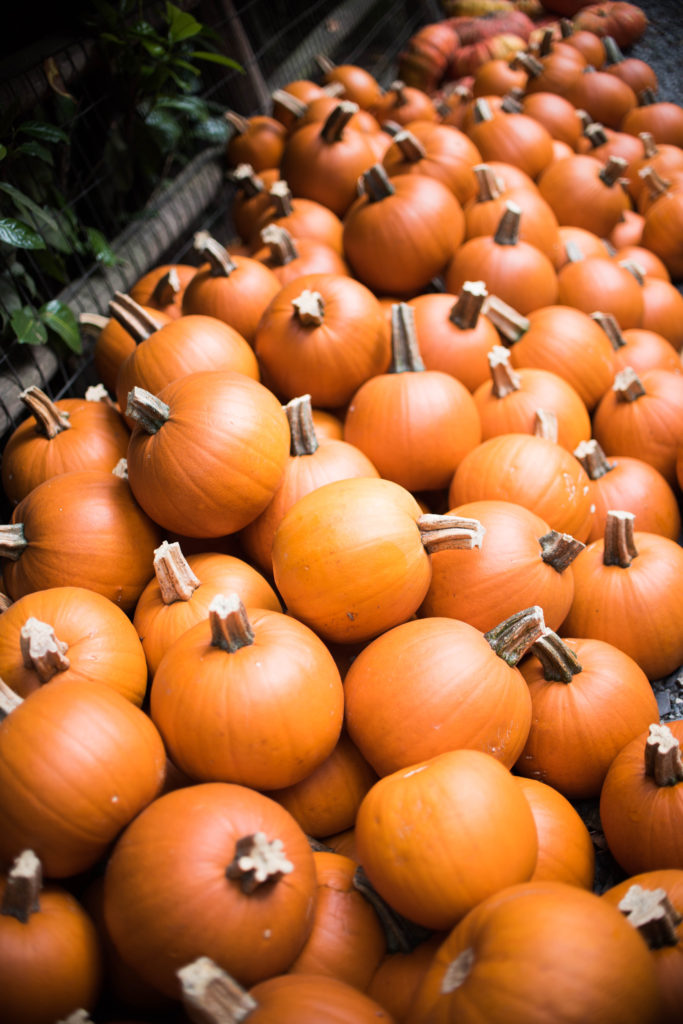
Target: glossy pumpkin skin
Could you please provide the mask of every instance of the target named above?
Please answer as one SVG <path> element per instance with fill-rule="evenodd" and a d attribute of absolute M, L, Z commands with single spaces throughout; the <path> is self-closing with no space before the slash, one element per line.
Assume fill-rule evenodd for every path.
<path fill-rule="evenodd" d="M 557 881 L 589 890 L 593 890 L 595 869 L 595 852 L 590 833 L 575 807 L 556 789 L 539 780 L 515 775 L 516 780 L 530 804 L 538 835 L 538 855 L 536 867 L 530 881 Z"/>
<path fill-rule="evenodd" d="M 387 954 L 375 973 L 366 992 L 390 1012 L 398 1022 L 404 1021 L 407 1017 L 414 994 L 436 951 L 445 937 L 444 932 L 436 932 L 407 952 L 398 951 Z"/>
<path fill-rule="evenodd" d="M 131 611 L 151 575 L 153 551 L 161 542 L 161 531 L 137 503 L 127 481 L 107 471 L 82 470 L 54 477 L 37 486 L 15 508 L 11 522 L 23 525 L 27 546 L 16 561 L 5 561 L 4 580 L 7 591 L 13 600 L 35 591 L 57 586 L 76 586 L 89 588 L 106 596 L 126 612 Z M 116 551 L 116 558 L 112 560 L 111 551 Z"/>
<path fill-rule="evenodd" d="M 592 498 L 595 509 L 592 527 L 586 543 L 602 539 L 604 534 L 607 511 L 614 509 L 623 509 L 634 513 L 641 532 L 656 533 L 677 541 L 681 530 L 681 516 L 676 496 L 670 484 L 659 471 L 643 460 L 624 455 L 616 455 L 607 457 L 608 464 L 613 468 L 598 478 L 591 481 Z"/>
<path fill-rule="evenodd" d="M 183 291 L 187 284 L 197 272 L 197 266 L 186 264 L 169 264 L 156 267 L 144 274 L 131 288 L 129 293 L 131 298 L 140 305 L 146 306 L 164 313 L 172 319 L 177 319 L 181 314 L 181 304 Z M 174 294 L 173 299 L 170 303 L 165 303 L 155 300 L 155 291 L 160 280 L 166 276 L 172 269 L 178 274 L 180 288 L 178 292 Z"/>
<path fill-rule="evenodd" d="M 676 932 L 678 939 L 677 943 L 651 949 L 662 997 L 662 1008 L 660 1018 L 663 1024 L 676 1024 L 680 1016 L 680 1007 L 683 1002 L 683 931 L 679 922 Z M 601 897 L 613 905 L 618 905 L 633 884 L 648 890 L 664 889 L 669 900 L 679 914 L 683 916 L 683 869 L 659 869 L 633 875 L 604 892 Z"/>
<path fill-rule="evenodd" d="M 425 156 L 416 160 L 407 159 L 398 143 L 392 141 L 386 152 L 382 162 L 390 177 L 402 174 L 425 174 L 447 185 L 462 205 L 476 194 L 476 180 L 473 170 L 474 165 L 481 162 L 481 155 L 474 144 L 465 134 L 442 124 L 419 120 L 411 123 L 408 130 L 425 150 Z"/>
<path fill-rule="evenodd" d="M 259 1005 L 248 1015 L 253 1024 L 378 1024 L 394 1024 L 393 1018 L 378 1004 L 363 992 L 343 981 L 315 974 L 286 974 L 271 977 L 253 987 L 249 992 Z"/>
<path fill-rule="evenodd" d="M 544 622 L 550 629 L 557 629 L 567 614 L 573 597 L 574 585 L 571 565 L 560 573 L 543 559 L 539 539 L 551 530 L 546 521 L 515 501 L 479 500 L 449 508 L 449 514 L 477 519 L 486 530 L 480 549 L 436 551 L 431 555 L 432 577 L 427 594 L 420 608 L 420 614 L 426 616 L 446 616 L 466 622 L 482 632 L 488 631 L 521 608 L 539 605 L 543 608 Z"/>
<path fill-rule="evenodd" d="M 608 1024 L 654 1024 L 658 1020 L 659 1000 L 656 978 L 646 945 L 620 913 L 595 894 L 564 883 L 534 881 L 519 885 L 513 885 L 481 902 L 454 928 L 441 945 L 417 993 L 408 1020 L 410 1024 L 471 1024 L 484 1020 L 491 1024 L 543 1024 L 551 1020 L 557 1024 L 579 1024 L 590 1019 Z M 446 977 L 455 979 L 456 984 L 446 984 Z"/>
<path fill-rule="evenodd" d="M 524 745 L 531 723 L 529 692 L 518 670 L 496 655 L 480 631 L 460 620 L 432 616 L 395 626 L 367 645 L 353 662 L 345 678 L 346 726 L 353 741 L 381 777 L 452 749 L 482 750 L 510 768 Z"/>
<path fill-rule="evenodd" d="M 54 403 L 60 412 L 68 416 L 70 426 L 49 439 L 38 430 L 35 417 L 30 416 L 17 426 L 5 444 L 2 457 L 2 485 L 6 498 L 13 504 L 19 501 L 34 487 L 45 480 L 60 473 L 85 469 L 97 469 L 112 471 L 121 458 L 125 458 L 129 437 L 129 432 L 118 411 L 105 402 L 74 398 L 65 398 Z"/>
<path fill-rule="evenodd" d="M 611 763 L 600 794 L 600 817 L 608 847 L 615 859 L 627 874 L 664 869 L 683 869 L 683 784 L 679 781 L 671 785 L 659 785 L 645 772 L 644 753 L 649 729 L 645 730 L 620 750 Z M 683 744 L 683 719 L 665 722 L 676 740 Z"/>
<path fill-rule="evenodd" d="M 350 643 L 367 640 L 413 616 L 425 596 L 431 573 L 430 561 L 421 540 L 417 522 L 422 510 L 414 497 L 397 483 L 379 478 L 357 478 L 326 484 L 300 499 L 286 514 L 276 532 L 273 544 L 273 573 L 276 586 L 290 614 L 302 620 L 327 641 Z"/>
<path fill-rule="evenodd" d="M 133 623 L 141 640 L 149 671 L 153 675 L 166 649 L 188 629 L 208 617 L 208 608 L 216 595 L 237 592 L 245 605 L 278 611 L 283 610 L 279 599 L 269 582 L 251 565 L 239 557 L 216 551 L 189 553 L 187 562 L 200 583 L 188 600 L 176 600 L 169 604 L 164 603 L 156 576 L 149 581 L 139 598 L 134 611 Z"/>
<path fill-rule="evenodd" d="M 251 608 L 246 610 L 255 640 L 231 652 L 211 644 L 211 629 L 208 619 L 190 628 L 169 647 L 155 672 L 150 695 L 150 712 L 174 763 L 189 776 L 199 781 L 233 782 L 259 789 L 275 789 L 301 781 L 331 754 L 341 730 L 344 698 L 340 674 L 326 646 L 306 625 L 279 612 Z"/>
<path fill-rule="evenodd" d="M 636 328 L 641 325 L 643 310 L 643 291 L 632 273 L 619 264 L 608 258 L 588 257 L 564 265 L 558 273 L 558 304 L 582 310 L 588 315 L 597 310 L 613 315 L 622 329 Z"/>
<path fill-rule="evenodd" d="M 72 894 L 60 886 L 48 885 L 41 889 L 38 907 L 26 923 L 0 913 L 0 980 L 4 1018 L 14 1024 L 52 1024 L 56 1020 L 67 1016 L 76 1007 L 93 1010 L 100 991 L 102 970 L 99 938 L 92 920 Z M 0 880 L 0 901 L 5 891 L 5 878 Z"/>
<path fill-rule="evenodd" d="M 230 261 L 235 267 L 228 275 L 215 273 L 209 263 L 201 266 L 185 289 L 182 301 L 183 315 L 200 315 L 215 318 L 233 328 L 251 345 L 262 313 L 280 288 L 280 281 L 273 272 L 261 262 L 251 257 L 230 254 Z"/>
<path fill-rule="evenodd" d="M 160 735 L 148 716 L 111 688 L 78 681 L 54 681 L 31 694 L 0 723 L 0 811 L 6 824 L 0 836 L 0 857 L 5 861 L 13 859 L 24 849 L 32 849 L 41 860 L 46 877 L 70 877 L 96 864 L 122 829 L 160 792 L 166 775 L 166 756 Z"/>
<path fill-rule="evenodd" d="M 634 537 L 638 554 L 627 568 L 603 565 L 604 543 L 602 539 L 591 543 L 579 555 L 573 564 L 576 596 L 561 629 L 562 636 L 589 637 L 605 641 L 619 647 L 637 662 L 651 680 L 662 678 L 675 670 L 683 660 L 683 607 L 675 597 L 683 571 L 683 551 L 677 543 L 660 535 L 640 532 L 636 529 Z"/>
<path fill-rule="evenodd" d="M 463 459 L 455 473 L 449 489 L 449 506 L 453 507 L 473 501 L 496 499 L 520 504 L 534 512 L 560 533 L 568 533 L 577 540 L 584 542 L 591 525 L 590 481 L 581 464 L 566 450 L 550 440 L 532 435 L 511 433 L 499 435 L 483 442 Z"/>
<path fill-rule="evenodd" d="M 25 666 L 21 651 L 21 631 L 27 620 L 32 617 L 53 627 L 57 641 L 67 644 L 68 667 L 54 675 L 53 679 L 72 679 L 109 686 L 138 706 L 142 704 L 147 684 L 147 666 L 137 631 L 126 614 L 105 596 L 85 587 L 56 587 L 33 592 L 18 599 L 0 617 L 0 678 L 22 698 L 43 685 L 41 677 L 34 667 Z"/>
<path fill-rule="evenodd" d="M 137 343 L 133 336 L 112 316 L 98 334 L 93 351 L 93 363 L 98 379 L 113 397 L 116 393 L 116 383 L 120 367 L 135 349 Z M 174 319 L 171 315 L 159 311 L 136 299 L 148 314 L 152 315 L 160 327 Z M 180 315 L 180 307 L 176 316 Z M 192 271 L 197 271 L 193 266 Z"/>
<path fill-rule="evenodd" d="M 421 354 L 426 368 L 449 373 L 461 382 L 472 392 L 489 378 L 488 351 L 501 341 L 492 323 L 485 315 L 479 315 L 475 327 L 462 329 L 452 322 L 449 317 L 458 297 L 452 294 L 435 292 L 417 296 L 407 303 L 414 311 L 415 326 Z"/>
<path fill-rule="evenodd" d="M 287 969 L 300 951 L 312 927 L 315 904 L 316 876 L 313 855 L 304 833 L 284 809 L 253 789 L 225 783 L 206 783 L 173 791 L 153 802 L 120 836 L 106 866 L 104 908 L 106 925 L 124 960 L 134 965 L 142 977 L 165 994 L 179 998 L 177 969 L 200 956 L 208 956 L 245 986 Z M 258 887 L 251 895 L 243 892 L 238 879 L 226 878 L 226 869 L 233 860 L 238 839 L 261 831 L 269 841 L 282 840 L 284 856 L 293 864 L 293 870 Z"/>
<path fill-rule="evenodd" d="M 532 655 L 524 659 L 519 668 L 528 685 L 533 708 L 531 728 L 524 748 L 515 767 L 519 774 L 545 782 L 569 799 L 577 800 L 597 798 L 612 760 L 622 748 L 658 717 L 657 702 L 647 676 L 634 660 L 614 644 L 590 638 L 565 638 L 564 642 L 577 658 L 583 669 L 567 682 L 546 679 L 540 661 Z M 613 713 L 617 701 L 620 710 L 618 715 Z"/>
<path fill-rule="evenodd" d="M 139 424 L 132 432 L 128 454 L 128 474 L 131 488 L 140 504 L 164 529 L 195 537 L 217 537 L 238 531 L 259 514 L 272 498 L 283 474 L 289 451 L 289 426 L 282 406 L 265 386 L 243 374 L 227 370 L 192 374 L 169 383 L 157 396 L 170 408 L 169 416 L 156 433 L 148 434 Z"/>

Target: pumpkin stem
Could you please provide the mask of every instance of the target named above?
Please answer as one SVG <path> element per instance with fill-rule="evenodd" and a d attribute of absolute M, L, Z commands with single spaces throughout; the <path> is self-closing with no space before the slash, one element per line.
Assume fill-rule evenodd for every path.
<path fill-rule="evenodd" d="M 607 512 L 605 525 L 603 563 L 605 565 L 612 565 L 627 568 L 638 554 L 634 538 L 634 514 L 630 512 L 611 510 Z"/>
<path fill-rule="evenodd" d="M 320 326 L 323 322 L 325 305 L 323 296 L 318 292 L 305 289 L 296 299 L 292 300 L 292 305 L 295 309 L 296 315 L 300 323 L 304 326 Z"/>
<path fill-rule="evenodd" d="M 640 132 L 638 135 L 643 145 L 643 158 L 650 159 L 657 155 L 658 151 L 655 139 L 651 132 L 644 131 L 646 132 Z"/>
<path fill-rule="evenodd" d="M 613 386 L 613 390 L 616 394 L 618 400 L 625 402 L 632 402 L 645 395 L 646 392 L 635 370 L 631 367 L 626 367 L 616 374 Z"/>
<path fill-rule="evenodd" d="M 606 56 L 606 63 L 610 64 L 619 63 L 625 59 L 624 55 L 614 37 L 608 35 L 603 37 L 603 44 L 605 48 Z"/>
<path fill-rule="evenodd" d="M 28 923 L 30 916 L 40 910 L 39 894 L 42 887 L 42 868 L 40 860 L 32 850 L 24 850 L 15 860 L 7 875 L 6 884 L 0 911 L 1 915 L 14 917 L 23 924 Z"/>
<path fill-rule="evenodd" d="M 163 426 L 170 416 L 170 407 L 153 394 L 138 386 L 134 386 L 128 393 L 127 400 L 126 415 L 137 423 L 149 434 L 154 434 Z"/>
<path fill-rule="evenodd" d="M 495 345 L 489 352 L 487 357 L 492 379 L 492 395 L 499 400 L 512 393 L 521 390 L 521 379 L 511 366 L 509 350 L 503 346 Z"/>
<path fill-rule="evenodd" d="M 543 438 L 558 443 L 559 429 L 556 415 L 552 410 L 537 409 L 535 412 L 534 436 Z"/>
<path fill-rule="evenodd" d="M 237 1024 L 249 1017 L 258 1006 L 256 1000 L 233 978 L 208 957 L 202 956 L 176 971 L 180 983 L 182 1004 L 190 1020 L 198 1024 Z"/>
<path fill-rule="evenodd" d="M 229 653 L 233 653 L 243 647 L 253 644 L 255 636 L 244 605 L 238 594 L 234 593 L 229 596 L 216 595 L 209 606 L 209 620 L 211 632 L 211 646 L 217 647 Z"/>
<path fill-rule="evenodd" d="M 23 699 L 0 678 L 0 720 L 7 717 L 11 712 L 23 702 Z"/>
<path fill-rule="evenodd" d="M 517 66 L 520 67 L 527 72 L 530 81 L 532 81 L 540 75 L 544 70 L 544 64 L 536 57 L 530 53 L 521 50 L 516 52 L 514 58 Z"/>
<path fill-rule="evenodd" d="M 426 369 L 419 350 L 415 324 L 415 316 L 413 307 L 404 302 L 392 304 L 391 311 L 391 342 L 392 358 L 389 373 L 416 372 L 421 372 Z"/>
<path fill-rule="evenodd" d="M 108 325 L 110 318 L 98 313 L 90 312 L 81 312 L 78 317 L 79 326 L 87 336 L 97 338 L 103 329 Z"/>
<path fill-rule="evenodd" d="M 93 1022 L 89 1012 L 84 1009 L 78 1009 L 69 1014 L 68 1017 L 60 1019 L 56 1024 L 93 1024 Z"/>
<path fill-rule="evenodd" d="M 617 351 L 626 345 L 626 341 L 624 338 L 617 320 L 612 314 L 597 311 L 590 314 L 591 318 L 601 327 L 607 336 L 614 350 Z"/>
<path fill-rule="evenodd" d="M 670 182 L 662 178 L 652 166 L 647 165 L 638 169 L 638 174 L 647 189 L 647 196 L 651 203 L 669 193 L 671 187 Z"/>
<path fill-rule="evenodd" d="M 400 106 L 405 105 L 408 101 L 405 82 L 399 79 L 395 79 L 389 86 L 389 91 L 396 93 L 395 97 L 394 106 Z"/>
<path fill-rule="evenodd" d="M 564 39 L 569 38 L 573 34 L 574 30 L 574 26 L 572 21 L 568 18 L 561 18 L 559 22 L 561 37 Z"/>
<path fill-rule="evenodd" d="M 416 520 L 422 543 L 429 555 L 445 550 L 481 548 L 485 529 L 477 519 L 448 515 L 423 514 Z"/>
<path fill-rule="evenodd" d="M 98 383 L 93 385 L 89 385 L 84 394 L 85 401 L 103 402 L 114 409 L 118 408 L 116 404 L 111 398 L 103 383 Z"/>
<path fill-rule="evenodd" d="M 519 661 L 532 645 L 543 633 L 545 626 L 542 608 L 538 606 L 533 606 L 514 614 L 492 629 L 484 634 L 493 651 L 509 665 L 514 668 Z"/>
<path fill-rule="evenodd" d="M 553 51 L 554 37 L 554 27 L 548 26 L 543 30 L 539 44 L 538 51 L 540 57 L 548 56 Z"/>
<path fill-rule="evenodd" d="M 384 167 L 379 163 L 372 166 L 362 174 L 361 179 L 364 191 L 370 202 L 377 202 L 395 193 L 394 187 L 390 180 Z"/>
<path fill-rule="evenodd" d="M 478 97 L 475 101 L 473 105 L 472 111 L 474 123 L 481 123 L 485 121 L 489 121 L 493 119 L 493 113 L 489 102 L 483 97 Z"/>
<path fill-rule="evenodd" d="M 427 154 L 425 148 L 419 140 L 413 133 L 406 129 L 403 129 L 394 136 L 394 142 L 399 148 L 404 159 L 411 163 L 416 163 L 420 160 L 425 158 Z"/>
<path fill-rule="evenodd" d="M 320 131 L 320 137 L 325 143 L 330 144 L 343 140 L 343 132 L 352 116 L 358 112 L 359 108 L 358 104 L 345 99 L 335 106 L 325 120 Z"/>
<path fill-rule="evenodd" d="M 589 142 L 592 149 L 595 149 L 608 142 L 608 137 L 606 133 L 604 125 L 598 122 L 591 122 L 583 126 L 582 134 Z"/>
<path fill-rule="evenodd" d="M 647 106 L 655 104 L 657 101 L 656 91 L 651 87 L 647 87 L 640 91 L 637 95 L 638 106 Z"/>
<path fill-rule="evenodd" d="M 645 774 L 654 780 L 657 786 L 673 786 L 683 781 L 683 761 L 681 757 L 680 744 L 667 725 L 657 723 L 650 725 L 648 737 L 645 744 Z"/>
<path fill-rule="evenodd" d="M 297 98 L 285 89 L 277 89 L 271 94 L 272 104 L 278 104 L 294 116 L 295 121 L 300 118 L 307 112 L 307 104 Z"/>
<path fill-rule="evenodd" d="M 189 600 L 196 589 L 200 586 L 201 582 L 193 572 L 182 551 L 179 542 L 168 543 L 165 539 L 160 546 L 154 550 L 153 567 L 163 603 L 168 605 L 180 600 L 185 601 Z"/>
<path fill-rule="evenodd" d="M 377 892 L 369 880 L 362 866 L 358 866 L 354 873 L 352 881 L 353 887 L 365 897 L 374 909 L 383 927 L 387 944 L 387 952 L 409 952 L 430 934 L 427 930 L 404 917 L 391 907 Z"/>
<path fill-rule="evenodd" d="M 328 56 L 322 53 L 315 54 L 315 61 L 323 74 L 328 74 L 335 69 L 336 65 Z"/>
<path fill-rule="evenodd" d="M 500 108 L 504 113 L 509 114 L 515 113 L 516 114 L 523 113 L 524 108 L 522 102 L 515 96 L 509 92 L 502 99 Z"/>
<path fill-rule="evenodd" d="M 291 191 L 287 182 L 281 179 L 273 183 L 269 191 L 269 195 L 274 211 L 276 217 L 286 217 L 293 214 L 293 199 Z"/>
<path fill-rule="evenodd" d="M 504 187 L 491 168 L 486 164 L 477 164 L 473 168 L 478 188 L 478 193 L 476 198 L 476 202 L 484 202 L 491 201 L 500 197 L 504 191 Z"/>
<path fill-rule="evenodd" d="M 163 326 L 150 312 L 126 294 L 116 291 L 113 298 L 109 304 L 109 310 L 111 315 L 132 337 L 137 344 L 144 340 Z"/>
<path fill-rule="evenodd" d="M 0 591 L 0 613 L 7 610 L 11 606 L 12 602 L 8 595 Z"/>
<path fill-rule="evenodd" d="M 284 407 L 290 427 L 290 455 L 297 456 L 312 455 L 319 447 L 312 414 L 311 394 L 307 394 L 291 399 Z"/>
<path fill-rule="evenodd" d="M 474 951 L 470 946 L 461 952 L 454 960 L 450 962 L 445 971 L 441 982 L 440 993 L 446 995 L 454 991 L 458 988 L 466 981 L 475 962 L 476 956 Z"/>
<path fill-rule="evenodd" d="M 560 637 L 548 627 L 537 640 L 530 646 L 530 653 L 536 657 L 541 664 L 544 678 L 548 681 L 555 681 L 567 684 L 571 682 L 573 677 L 582 671 L 582 667 L 576 655 Z"/>
<path fill-rule="evenodd" d="M 226 249 L 206 231 L 199 231 L 194 234 L 193 241 L 193 247 L 199 256 L 209 262 L 211 277 L 228 277 L 237 269 L 237 265 L 232 259 Z"/>
<path fill-rule="evenodd" d="M 226 121 L 234 130 L 234 135 L 242 135 L 249 129 L 249 122 L 248 118 L 232 110 L 225 111 L 223 116 Z"/>
<path fill-rule="evenodd" d="M 514 246 L 518 244 L 519 240 L 519 230 L 522 211 L 520 206 L 511 201 L 507 201 L 505 210 L 500 220 L 496 231 L 493 237 L 496 244 Z"/>
<path fill-rule="evenodd" d="M 607 460 L 606 454 L 595 438 L 584 441 L 580 442 L 573 454 L 581 463 L 591 480 L 596 480 L 603 476 L 607 473 L 614 469 L 616 464 L 610 464 Z"/>
<path fill-rule="evenodd" d="M 563 572 L 574 560 L 585 547 L 585 544 L 568 534 L 552 530 L 539 538 L 539 542 L 542 552 L 541 557 L 544 562 L 548 564 L 559 573 Z"/>
<path fill-rule="evenodd" d="M 631 273 L 638 283 L 642 286 L 645 284 L 646 272 L 643 266 L 633 259 L 618 260 L 618 265 Z"/>
<path fill-rule="evenodd" d="M 683 919 L 671 902 L 664 887 L 652 890 L 633 884 L 619 903 L 618 908 L 643 937 L 651 950 L 659 949 L 665 946 L 676 946 L 678 942 L 677 928 Z"/>
<path fill-rule="evenodd" d="M 577 242 L 573 240 L 570 240 L 565 243 L 565 253 L 568 263 L 574 263 L 579 262 L 586 257 Z"/>
<path fill-rule="evenodd" d="M 226 877 L 239 881 L 243 894 L 251 894 L 262 884 L 275 881 L 294 870 L 294 866 L 284 853 L 282 840 L 276 839 L 269 841 L 264 833 L 260 831 L 240 838 L 236 843 L 234 858 L 226 869 Z"/>
<path fill-rule="evenodd" d="M 68 413 L 59 409 L 55 403 L 37 386 L 31 385 L 20 393 L 19 397 L 28 408 L 35 419 L 37 433 L 48 439 L 52 439 L 58 434 L 71 427 Z"/>
<path fill-rule="evenodd" d="M 624 158 L 612 153 L 609 157 L 606 163 L 599 173 L 599 176 L 605 185 L 612 187 L 622 179 L 628 166 L 628 161 Z"/>
<path fill-rule="evenodd" d="M 284 266 L 300 256 L 292 235 L 286 229 L 275 224 L 269 224 L 261 230 L 260 237 L 263 244 L 269 246 L 271 261 L 277 266 Z"/>
<path fill-rule="evenodd" d="M 180 281 L 177 269 L 172 266 L 157 282 L 151 296 L 152 304 L 159 306 L 167 306 L 172 304 L 180 291 Z"/>
<path fill-rule="evenodd" d="M 251 198 L 266 191 L 262 180 L 257 176 L 252 165 L 247 163 L 241 163 L 236 166 L 228 175 L 229 180 L 234 184 L 237 191 L 243 194 L 244 198 Z"/>
<path fill-rule="evenodd" d="M 474 282 L 464 282 L 460 293 L 449 314 L 449 320 L 461 330 L 472 330 L 476 328 L 481 310 L 488 293 L 485 282 L 481 281 Z"/>
<path fill-rule="evenodd" d="M 26 621 L 20 631 L 20 649 L 23 662 L 25 668 L 35 671 L 39 678 L 41 683 L 46 683 L 56 674 L 67 670 L 70 666 L 70 661 L 67 656 L 68 644 L 56 638 L 54 627 L 31 616 Z"/>
<path fill-rule="evenodd" d="M 9 559 L 13 561 L 18 560 L 22 553 L 29 544 L 25 537 L 23 524 L 19 523 L 8 524 L 0 525 L 0 557 Z"/>
<path fill-rule="evenodd" d="M 125 480 L 128 480 L 128 463 L 126 457 L 121 457 L 112 470 L 113 475 Z"/>
<path fill-rule="evenodd" d="M 489 295 L 483 307 L 483 311 L 507 344 L 511 345 L 520 340 L 529 329 L 531 325 L 529 320 L 497 296 Z"/>

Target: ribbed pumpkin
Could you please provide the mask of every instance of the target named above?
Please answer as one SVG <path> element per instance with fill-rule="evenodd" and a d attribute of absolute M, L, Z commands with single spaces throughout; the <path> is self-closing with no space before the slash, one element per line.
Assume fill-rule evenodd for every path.
<path fill-rule="evenodd" d="M 538 835 L 538 854 L 536 866 L 530 881 L 558 881 L 590 890 L 594 887 L 595 867 L 595 852 L 589 830 L 573 804 L 555 788 L 539 780 L 514 775 L 531 808 Z"/>

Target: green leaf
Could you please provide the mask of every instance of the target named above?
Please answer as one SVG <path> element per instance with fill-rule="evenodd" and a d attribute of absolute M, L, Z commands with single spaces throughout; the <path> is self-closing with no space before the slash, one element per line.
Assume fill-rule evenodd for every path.
<path fill-rule="evenodd" d="M 0 160 L 3 160 L 7 155 L 7 149 L 1 142 L 0 144 Z"/>
<path fill-rule="evenodd" d="M 3 275 L 0 275 L 0 311 L 5 311 L 12 312 L 22 307 L 22 302 L 21 297 L 14 282 Z"/>
<path fill-rule="evenodd" d="M 36 310 L 29 306 L 25 306 L 13 313 L 10 320 L 11 326 L 19 343 L 33 345 L 41 345 L 47 343 L 48 333 Z"/>
<path fill-rule="evenodd" d="M 179 58 L 175 58 L 172 63 L 174 67 L 178 68 L 182 68 L 190 73 L 194 76 L 200 76 L 200 71 L 196 67 L 187 61 L 183 59 Z"/>
<path fill-rule="evenodd" d="M 142 44 L 144 48 L 151 57 L 155 59 L 159 59 L 165 55 L 166 51 L 164 47 L 158 43 L 152 40 L 147 40 L 143 39 Z"/>
<path fill-rule="evenodd" d="M 146 119 L 145 123 L 155 134 L 160 139 L 165 151 L 169 151 L 182 140 L 183 131 L 177 120 L 169 114 L 160 110 L 155 110 L 150 113 Z"/>
<path fill-rule="evenodd" d="M 97 261 L 105 266 L 114 266 L 119 265 L 123 262 L 116 254 L 109 244 L 102 232 L 92 227 L 86 227 L 86 233 L 89 247 Z"/>
<path fill-rule="evenodd" d="M 18 133 L 26 134 L 35 139 L 56 143 L 69 141 L 69 136 L 64 130 L 53 124 L 37 121 L 26 121 L 17 128 Z"/>
<path fill-rule="evenodd" d="M 0 241 L 15 248 L 28 249 L 43 249 L 47 246 L 41 235 L 22 222 L 11 218 L 0 218 Z"/>
<path fill-rule="evenodd" d="M 168 23 L 168 34 L 172 42 L 180 42 L 186 39 L 194 37 L 202 32 L 203 26 L 190 14 L 180 9 L 172 3 L 167 2 L 166 7 L 166 15 Z"/>
<path fill-rule="evenodd" d="M 227 143 L 230 129 L 224 118 L 207 118 L 207 119 L 195 125 L 192 132 L 193 137 L 214 145 L 223 143 Z"/>
<path fill-rule="evenodd" d="M 222 66 L 231 68 L 245 74 L 243 66 L 236 61 L 222 54 L 216 53 L 209 51 L 193 51 L 191 55 L 193 59 L 199 59 L 211 62 L 216 63 Z"/>
<path fill-rule="evenodd" d="M 50 276 L 56 281 L 63 285 L 68 284 L 69 276 L 66 271 L 66 265 L 63 257 L 55 249 L 46 249 L 35 254 L 34 259 L 36 263 L 43 273 Z"/>
<path fill-rule="evenodd" d="M 31 158 L 38 159 L 53 167 L 54 163 L 52 153 L 47 148 L 37 141 L 29 141 L 18 145 L 15 149 L 15 154 L 19 154 L 27 156 Z"/>
<path fill-rule="evenodd" d="M 82 342 L 78 322 L 74 314 L 67 305 L 57 300 L 53 300 L 42 306 L 39 312 L 41 319 L 46 326 L 60 337 L 71 351 L 77 354 L 82 354 Z"/>
<path fill-rule="evenodd" d="M 9 195 L 14 201 L 16 207 L 23 213 L 29 213 L 33 216 L 34 220 L 40 221 L 54 228 L 55 224 L 54 217 L 19 189 L 7 182 L 0 182 L 0 190 Z"/>
<path fill-rule="evenodd" d="M 179 97 L 162 97 L 158 102 L 155 109 L 170 109 L 179 111 L 185 113 L 198 120 L 205 119 L 208 115 L 208 109 L 206 103 L 200 97 L 192 96 L 183 96 Z"/>

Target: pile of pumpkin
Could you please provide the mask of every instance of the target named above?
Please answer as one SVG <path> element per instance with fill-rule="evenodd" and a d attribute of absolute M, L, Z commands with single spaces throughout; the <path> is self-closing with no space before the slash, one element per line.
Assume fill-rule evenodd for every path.
<path fill-rule="evenodd" d="M 227 152 L 234 189 L 234 245 L 199 232 L 194 241 L 196 262 L 156 268 L 111 302 L 108 318 L 88 317 L 99 384 L 88 395 L 52 401 L 36 387 L 23 392 L 28 414 L 3 448 L 2 482 L 13 520 L 0 528 L 5 597 L 0 622 L 0 1001 L 7 1024 L 155 1021 L 402 1022 L 674 1022 L 683 1004 L 683 720 L 661 720 L 653 685 L 682 664 L 683 314 L 683 110 L 655 102 L 641 108 L 618 68 L 645 75 L 595 34 L 550 32 L 539 49 L 483 66 L 446 112 L 421 90 L 398 84 L 385 91 L 361 67 L 324 64 L 324 84 L 297 80 L 275 94 L 269 116 L 227 115 L 235 128 Z M 605 843 L 619 874 L 607 888 L 596 885 L 596 840 Z M 577 808 L 588 802 L 599 810 L 600 831 L 592 834 Z M 581 114 L 566 95 L 585 79 Z"/>

